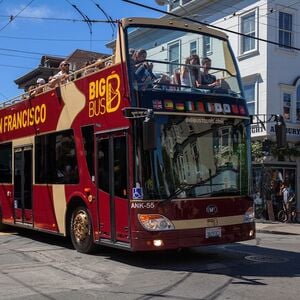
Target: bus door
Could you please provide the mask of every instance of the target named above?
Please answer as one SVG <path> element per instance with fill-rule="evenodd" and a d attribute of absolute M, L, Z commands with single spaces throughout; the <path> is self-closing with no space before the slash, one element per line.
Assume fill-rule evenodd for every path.
<path fill-rule="evenodd" d="M 15 223 L 31 224 L 33 223 L 32 208 L 32 146 L 26 146 L 22 147 L 14 148 L 14 199 L 14 213 Z"/>
<path fill-rule="evenodd" d="M 99 218 L 100 238 L 102 242 L 114 243 L 119 242 L 129 242 L 129 212 L 128 205 L 129 205 L 127 192 L 128 190 L 128 153 L 127 149 L 128 145 L 127 140 L 127 134 L 126 130 L 121 130 L 109 132 L 97 133 L 95 138 L 96 146 L 95 164 L 97 189 L 97 195 Z"/>

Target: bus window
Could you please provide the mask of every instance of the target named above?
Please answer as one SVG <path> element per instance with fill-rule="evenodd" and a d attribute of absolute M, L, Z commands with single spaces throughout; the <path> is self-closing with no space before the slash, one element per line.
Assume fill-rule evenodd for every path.
<path fill-rule="evenodd" d="M 0 145 L 0 183 L 11 183 L 12 181 L 12 143 L 6 143 Z"/>
<path fill-rule="evenodd" d="M 119 197 L 126 198 L 127 194 L 127 174 L 126 141 L 126 137 L 123 136 L 119 137 L 112 137 L 108 138 L 100 139 L 98 143 L 98 162 L 97 166 L 98 174 L 98 187 L 104 191 L 108 193 L 113 193 L 110 189 L 109 183 L 113 181 L 114 195 Z M 113 151 L 109 150 L 110 142 L 113 142 Z M 110 173 L 109 170 L 110 162 L 113 167 L 113 172 Z"/>
<path fill-rule="evenodd" d="M 126 197 L 127 193 L 127 169 L 126 164 L 127 166 L 126 151 L 126 137 L 122 136 L 123 137 L 118 137 L 114 138 L 114 181 L 115 195 L 119 197 Z"/>
<path fill-rule="evenodd" d="M 94 167 L 94 129 L 93 125 L 88 125 L 90 126 L 85 126 L 81 128 L 85 153 L 85 156 L 89 172 L 89 173 L 92 178 L 95 174 Z"/>
<path fill-rule="evenodd" d="M 73 132 L 71 129 L 66 131 L 58 132 L 36 137 L 35 144 L 36 149 L 35 162 L 35 183 L 48 183 L 63 184 L 78 183 L 79 181 L 78 169 Z"/>
<path fill-rule="evenodd" d="M 98 182 L 97 184 L 99 188 L 108 193 L 109 193 L 109 140 L 107 139 L 102 139 L 98 144 L 98 159 L 97 170 L 98 174 L 97 179 L 98 177 Z"/>

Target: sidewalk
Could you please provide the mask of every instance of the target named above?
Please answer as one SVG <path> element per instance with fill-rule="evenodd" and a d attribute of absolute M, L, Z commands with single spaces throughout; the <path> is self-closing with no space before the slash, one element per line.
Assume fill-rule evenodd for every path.
<path fill-rule="evenodd" d="M 274 222 L 266 220 L 256 220 L 256 231 L 262 233 L 284 234 L 296 235 L 300 235 L 300 223 L 288 223 Z"/>

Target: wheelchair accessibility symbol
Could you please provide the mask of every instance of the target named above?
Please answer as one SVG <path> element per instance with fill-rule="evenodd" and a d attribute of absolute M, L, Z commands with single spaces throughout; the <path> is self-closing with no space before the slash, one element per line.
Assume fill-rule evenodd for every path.
<path fill-rule="evenodd" d="M 132 198 L 136 200 L 137 199 L 143 199 L 143 191 L 141 187 L 135 187 L 137 188 L 133 188 L 132 193 Z"/>

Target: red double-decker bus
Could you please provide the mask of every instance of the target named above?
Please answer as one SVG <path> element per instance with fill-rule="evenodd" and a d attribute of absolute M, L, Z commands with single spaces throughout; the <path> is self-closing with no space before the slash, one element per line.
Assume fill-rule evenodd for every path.
<path fill-rule="evenodd" d="M 1 104 L 0 119 L 0 224 L 22 227 L 70 237 L 75 248 L 81 252 L 90 252 L 96 244 L 122 248 L 133 251 L 143 251 L 180 248 L 236 242 L 255 238 L 253 203 L 250 197 L 250 147 L 249 118 L 238 69 L 227 38 L 224 34 L 206 27 L 160 19 L 131 18 L 119 21 L 119 35 L 114 46 L 114 54 L 104 62 L 98 63 L 73 73 L 70 82 L 51 88 L 44 85 L 44 91 L 32 97 L 20 97 Z M 204 69 L 200 64 L 192 65 L 185 63 L 185 58 L 193 54 L 211 59 L 211 65 L 209 73 L 215 84 L 196 83 L 195 76 L 204 76 Z"/>

